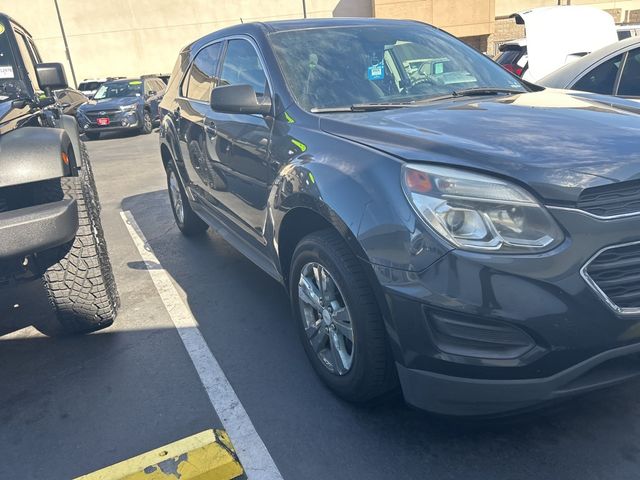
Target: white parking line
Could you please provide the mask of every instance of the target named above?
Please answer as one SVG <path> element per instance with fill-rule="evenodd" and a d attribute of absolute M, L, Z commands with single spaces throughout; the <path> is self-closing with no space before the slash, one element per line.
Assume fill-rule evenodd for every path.
<path fill-rule="evenodd" d="M 161 298 L 195 367 L 212 405 L 221 421 L 233 444 L 239 459 L 249 480 L 282 480 L 282 476 L 260 437 L 256 431 L 248 415 L 217 361 L 210 350 L 199 329 L 198 324 L 192 313 L 180 296 L 172 282 L 170 276 L 160 263 L 129 210 L 120 214 L 143 260 Z"/>

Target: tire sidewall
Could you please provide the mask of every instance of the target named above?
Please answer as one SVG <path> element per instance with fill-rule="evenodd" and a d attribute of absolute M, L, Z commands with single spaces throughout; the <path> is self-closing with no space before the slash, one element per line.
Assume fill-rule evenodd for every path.
<path fill-rule="evenodd" d="M 151 114 L 148 110 L 144 110 L 143 113 L 143 118 L 142 120 L 143 124 L 141 130 L 142 134 L 149 134 L 152 132 L 153 128 Z M 147 124 L 146 119 L 149 118 L 149 128 L 147 128 Z"/>
<path fill-rule="evenodd" d="M 358 390 L 364 385 L 369 363 L 367 354 L 368 332 L 366 322 L 361 321 L 368 313 L 362 307 L 347 280 L 351 275 L 342 264 L 335 259 L 328 248 L 311 238 L 306 238 L 298 246 L 294 254 L 289 284 L 292 313 L 297 325 L 299 335 L 306 353 L 314 369 L 321 379 L 342 397 L 352 397 L 354 391 Z M 354 356 L 351 368 L 346 374 L 341 376 L 331 373 L 321 362 L 306 336 L 303 319 L 299 303 L 298 282 L 303 266 L 310 262 L 316 262 L 326 268 L 339 288 L 350 314 L 354 338 Z"/>
<path fill-rule="evenodd" d="M 184 230 L 185 226 L 184 222 L 180 220 L 176 212 L 173 195 L 172 196 L 170 181 L 171 175 L 175 175 L 178 185 L 183 206 L 183 217 L 186 218 L 186 209 L 188 205 L 186 197 L 179 178 L 177 174 L 173 168 L 169 167 L 167 170 L 167 185 L 171 207 L 172 213 L 174 217 L 176 223 L 180 230 Z"/>

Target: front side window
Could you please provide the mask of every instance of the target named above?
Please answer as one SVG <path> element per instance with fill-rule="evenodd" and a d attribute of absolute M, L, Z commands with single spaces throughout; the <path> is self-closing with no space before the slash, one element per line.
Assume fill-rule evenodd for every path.
<path fill-rule="evenodd" d="M 135 80 L 131 81 L 122 81 L 105 83 L 99 88 L 94 98 L 94 99 L 99 100 L 110 98 L 134 97 L 143 95 L 143 82 L 139 80 Z"/>
<path fill-rule="evenodd" d="M 497 88 L 526 91 L 522 83 L 492 61 L 470 47 L 433 28 L 421 25 L 403 26 L 363 26 L 323 28 L 277 32 L 270 34 L 270 41 L 288 85 L 300 105 L 305 109 L 349 107 L 354 104 L 425 100 L 469 88 Z"/>
<path fill-rule="evenodd" d="M 640 49 L 634 49 L 628 53 L 627 59 L 623 70 L 621 76 L 617 94 L 621 96 L 640 97 Z"/>
<path fill-rule="evenodd" d="M 595 93 L 613 95 L 614 86 L 622 60 L 622 54 L 621 54 L 602 63 L 594 68 L 574 84 L 572 88 L 578 90 Z"/>
<path fill-rule="evenodd" d="M 217 82 L 216 73 L 220 56 L 222 43 L 215 43 L 204 48 L 198 53 L 183 84 L 183 93 L 187 98 L 200 101 L 209 102 L 211 90 Z"/>
<path fill-rule="evenodd" d="M 258 54 L 252 45 L 248 41 L 239 39 L 229 40 L 222 70 L 220 85 L 240 85 L 245 84 L 251 86 L 259 97 L 264 95 L 267 87 L 267 80 Z"/>
<path fill-rule="evenodd" d="M 21 96 L 29 94 L 27 87 L 20 74 L 17 67 L 16 59 L 14 55 L 20 53 L 13 50 L 9 37 L 10 25 L 5 25 L 0 22 L 0 102 L 12 100 Z"/>

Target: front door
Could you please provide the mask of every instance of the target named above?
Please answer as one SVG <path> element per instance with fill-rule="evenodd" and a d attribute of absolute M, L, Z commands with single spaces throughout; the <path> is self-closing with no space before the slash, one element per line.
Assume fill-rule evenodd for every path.
<path fill-rule="evenodd" d="M 222 213 L 228 217 L 240 231 L 264 246 L 264 230 L 269 189 L 272 179 L 268 163 L 268 157 L 271 129 L 274 119 L 269 115 L 231 114 L 210 111 L 204 121 L 207 134 L 207 156 L 213 170 L 217 172 L 218 183 L 214 184 L 211 193 Z M 269 95 L 269 88 L 264 68 L 255 46 L 247 39 L 235 38 L 228 41 L 221 69 L 219 85 L 229 85 L 246 84 L 252 86 L 259 98 Z"/>

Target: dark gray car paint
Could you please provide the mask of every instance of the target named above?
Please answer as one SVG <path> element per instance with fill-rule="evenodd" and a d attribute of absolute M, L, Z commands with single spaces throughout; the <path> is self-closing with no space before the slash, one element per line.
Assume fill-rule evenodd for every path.
<path fill-rule="evenodd" d="M 389 338 L 398 366 L 446 375 L 456 383 L 460 377 L 503 380 L 550 376 L 609 349 L 640 341 L 640 321 L 637 317 L 619 319 L 582 280 L 578 269 L 603 246 L 638 238 L 640 219 L 635 218 L 607 221 L 594 219 L 580 212 L 558 209 L 575 207 L 578 196 L 586 188 L 639 178 L 640 169 L 638 104 L 603 96 L 546 91 L 515 95 L 445 100 L 422 106 L 377 112 L 313 115 L 299 108 L 289 92 L 267 41 L 271 30 L 301 27 L 297 22 L 277 22 L 268 24 L 247 24 L 222 30 L 196 41 L 182 52 L 161 107 L 161 149 L 163 161 L 177 170 L 196 208 L 203 210 L 225 237 L 237 245 L 249 244 L 251 248 L 238 247 L 247 256 L 287 286 L 288 260 L 281 254 L 290 218 L 315 215 L 336 229 L 363 263 L 384 314 Z M 268 201 L 254 204 L 238 190 L 224 191 L 246 208 L 232 213 L 214 198 L 230 181 L 211 186 L 211 168 L 223 179 L 235 173 L 181 147 L 185 109 L 192 108 L 180 95 L 179 84 L 194 54 L 204 45 L 229 36 L 245 36 L 256 43 L 269 70 L 274 108 L 271 115 L 251 118 L 250 123 L 261 122 L 269 133 L 269 149 L 263 153 L 253 151 L 255 166 L 267 175 Z M 566 240 L 551 251 L 526 255 L 491 255 L 458 251 L 431 231 L 411 208 L 401 189 L 401 166 L 408 161 L 449 165 L 484 172 L 518 183 L 547 205 L 566 233 Z M 431 343 L 428 322 L 429 311 L 439 309 L 479 319 L 495 319 L 517 325 L 537 340 L 537 351 L 511 362 L 446 356 Z M 378 20 L 335 20 L 332 25 L 382 23 Z M 237 115 L 224 117 L 237 128 L 250 122 Z M 250 148 L 251 142 L 239 144 L 230 136 L 231 148 Z M 255 228 L 250 233 L 241 221 L 251 218 Z M 327 21 L 307 21 L 303 26 L 325 25 Z M 489 396 L 493 403 L 508 400 Z M 209 107 L 200 104 L 206 117 Z M 531 397 L 524 404 L 542 400 Z M 420 387 L 420 396 L 430 394 Z"/>

